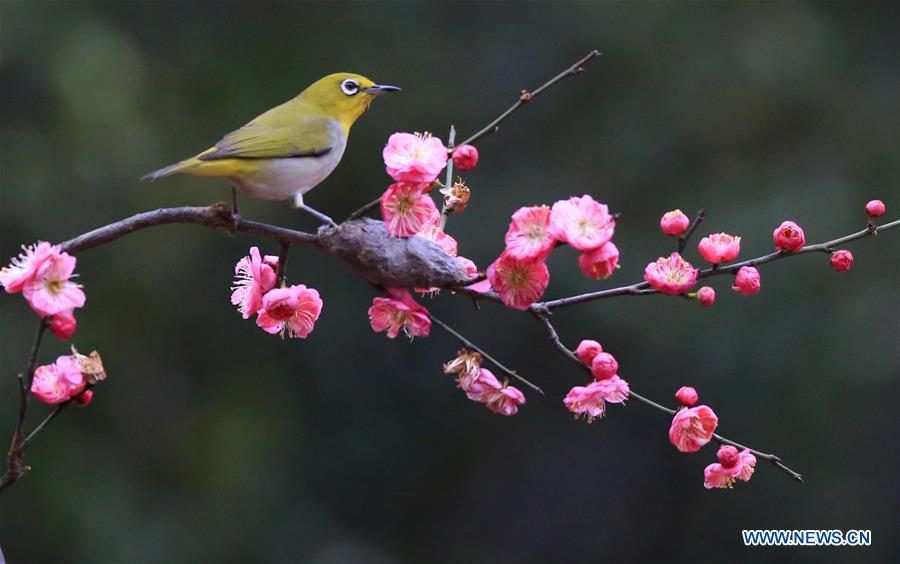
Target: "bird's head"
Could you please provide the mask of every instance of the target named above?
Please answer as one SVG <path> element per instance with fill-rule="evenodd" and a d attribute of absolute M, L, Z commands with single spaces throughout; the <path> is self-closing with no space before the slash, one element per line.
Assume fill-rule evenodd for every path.
<path fill-rule="evenodd" d="M 374 98 L 383 93 L 401 91 L 397 86 L 380 85 L 361 75 L 350 73 L 336 73 L 327 76 L 310 85 L 300 96 L 310 103 L 320 108 L 323 113 L 339 121 L 348 129 L 368 108 Z"/>

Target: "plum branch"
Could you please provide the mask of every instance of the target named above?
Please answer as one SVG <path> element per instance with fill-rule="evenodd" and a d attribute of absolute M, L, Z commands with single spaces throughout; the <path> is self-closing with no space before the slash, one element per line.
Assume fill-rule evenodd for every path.
<path fill-rule="evenodd" d="M 862 230 L 824 242 L 805 246 L 797 252 L 777 251 L 718 268 L 713 267 L 701 270 L 698 277 L 701 279 L 735 273 L 744 266 L 757 266 L 778 260 L 818 252 L 833 252 L 837 246 L 856 240 L 876 235 L 881 232 L 900 227 L 900 220 L 895 220 L 879 225 L 871 224 Z M 533 313 L 545 314 L 554 310 L 584 303 L 620 296 L 638 296 L 656 294 L 660 292 L 652 287 L 645 280 L 632 284 L 535 303 L 528 308 Z M 470 288 L 465 288 L 461 290 L 473 299 L 501 303 L 499 296 L 493 292 L 482 293 Z"/>
<path fill-rule="evenodd" d="M 543 325 L 553 345 L 568 359 L 590 374 L 590 369 L 579 360 L 573 351 L 563 344 L 547 312 L 532 312 L 533 316 Z M 803 482 L 802 475 L 786 466 L 778 456 L 774 454 L 765 453 L 743 445 L 725 437 L 719 434 L 713 434 L 713 438 L 720 444 L 727 444 L 740 449 L 747 449 L 756 456 L 773 464 L 780 470 L 786 473 L 793 479 L 801 483 Z M 666 407 L 631 390 L 628 395 L 628 399 L 634 399 L 641 403 L 671 416 L 675 414 L 676 410 Z"/>

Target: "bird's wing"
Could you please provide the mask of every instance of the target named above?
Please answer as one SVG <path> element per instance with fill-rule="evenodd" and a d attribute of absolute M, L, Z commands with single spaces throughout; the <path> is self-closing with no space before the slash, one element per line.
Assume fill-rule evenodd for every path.
<path fill-rule="evenodd" d="M 336 142 L 335 134 L 338 127 L 332 119 L 321 117 L 306 117 L 294 120 L 287 126 L 271 126 L 254 121 L 226 135 L 209 150 L 197 156 L 201 160 L 211 160 L 235 158 L 240 159 L 315 157 L 322 156 L 331 151 Z"/>

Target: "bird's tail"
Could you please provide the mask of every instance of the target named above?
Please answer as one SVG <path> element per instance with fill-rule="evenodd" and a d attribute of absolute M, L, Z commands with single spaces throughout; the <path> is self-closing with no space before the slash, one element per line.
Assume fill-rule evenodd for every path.
<path fill-rule="evenodd" d="M 188 170 L 195 164 L 195 159 L 188 159 L 159 169 L 144 176 L 139 180 L 144 181 L 152 181 Z"/>

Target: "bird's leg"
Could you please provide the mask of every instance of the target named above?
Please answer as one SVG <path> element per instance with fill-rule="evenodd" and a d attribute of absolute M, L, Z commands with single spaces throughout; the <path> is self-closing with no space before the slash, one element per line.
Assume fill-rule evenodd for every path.
<path fill-rule="evenodd" d="M 238 208 L 237 197 L 237 189 L 233 186 L 231 187 L 232 193 L 232 208 L 231 213 L 233 224 L 234 231 L 237 231 L 241 218 L 241 216 Z"/>
<path fill-rule="evenodd" d="M 333 219 L 309 206 L 304 203 L 302 193 L 298 193 L 294 195 L 294 207 L 311 215 L 324 224 L 327 224 L 333 226 L 337 226 Z"/>

